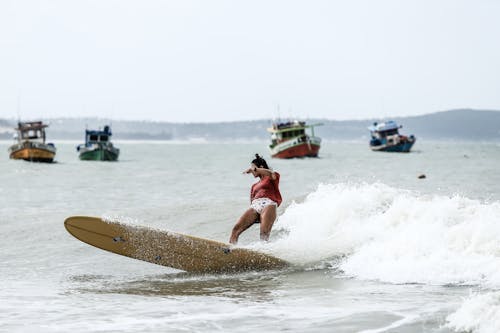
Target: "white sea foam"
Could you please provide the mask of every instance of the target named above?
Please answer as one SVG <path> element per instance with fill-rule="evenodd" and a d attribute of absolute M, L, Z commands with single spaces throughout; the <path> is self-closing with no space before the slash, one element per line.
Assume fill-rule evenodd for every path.
<path fill-rule="evenodd" d="M 380 184 L 343 184 L 321 185 L 301 203 L 295 203 L 289 206 L 276 224 L 275 230 L 282 235 L 267 246 L 272 253 L 299 265 L 308 265 L 337 258 L 339 268 L 347 275 L 363 279 L 372 279 L 395 283 L 414 283 L 480 285 L 495 288 L 500 286 L 500 203 L 483 203 L 458 196 L 450 197 L 422 195 Z"/>
<path fill-rule="evenodd" d="M 490 293 L 479 295 L 473 295 L 466 299 L 457 311 L 449 315 L 446 319 L 446 327 L 454 330 L 458 332 L 495 333 L 500 332 L 500 292 L 490 292 Z"/>

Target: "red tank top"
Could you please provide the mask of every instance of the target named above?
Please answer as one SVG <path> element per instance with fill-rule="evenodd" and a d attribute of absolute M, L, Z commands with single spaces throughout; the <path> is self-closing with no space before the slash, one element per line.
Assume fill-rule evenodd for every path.
<path fill-rule="evenodd" d="M 256 183 L 252 185 L 251 192 L 251 202 L 255 199 L 262 198 L 268 198 L 277 203 L 278 207 L 281 203 L 282 199 L 279 188 L 280 173 L 275 172 L 276 179 L 273 180 L 271 176 L 266 176 Z"/>

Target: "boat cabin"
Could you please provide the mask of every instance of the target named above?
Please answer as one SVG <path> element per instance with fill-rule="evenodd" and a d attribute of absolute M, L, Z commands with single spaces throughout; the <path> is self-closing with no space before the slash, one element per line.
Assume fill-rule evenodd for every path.
<path fill-rule="evenodd" d="M 41 121 L 37 121 L 35 122 L 19 122 L 16 131 L 17 138 L 19 142 L 28 141 L 40 141 L 45 144 L 46 137 L 45 130 L 48 126 Z"/>
<path fill-rule="evenodd" d="M 277 123 L 273 124 L 272 128 L 268 129 L 271 134 L 271 141 L 272 141 L 271 145 L 275 145 L 281 142 L 289 140 L 298 137 L 305 136 L 306 134 L 305 130 L 307 127 L 304 122 L 294 121 L 295 122 Z"/>
<path fill-rule="evenodd" d="M 85 141 L 86 145 L 89 145 L 97 143 L 107 143 L 109 140 L 109 138 L 112 134 L 110 129 L 109 126 L 105 126 L 103 130 L 86 130 L 85 132 L 86 136 Z"/>
<path fill-rule="evenodd" d="M 384 138 L 389 136 L 398 135 L 399 133 L 399 129 L 403 126 L 399 126 L 393 121 L 386 121 L 388 122 L 381 123 L 379 124 L 375 122 L 369 129 L 370 130 L 373 137 L 378 138 Z"/>

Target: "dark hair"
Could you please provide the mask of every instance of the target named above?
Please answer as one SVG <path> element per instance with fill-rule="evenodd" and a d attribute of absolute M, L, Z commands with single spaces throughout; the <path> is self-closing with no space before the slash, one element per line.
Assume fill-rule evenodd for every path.
<path fill-rule="evenodd" d="M 255 164 L 258 168 L 262 167 L 266 169 L 270 169 L 266 162 L 259 154 L 255 154 L 255 158 L 251 163 Z"/>

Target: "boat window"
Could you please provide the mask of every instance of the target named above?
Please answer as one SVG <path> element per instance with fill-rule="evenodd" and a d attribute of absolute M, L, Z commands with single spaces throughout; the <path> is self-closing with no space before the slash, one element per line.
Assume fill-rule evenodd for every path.
<path fill-rule="evenodd" d="M 106 135 L 101 135 L 100 137 L 100 141 L 103 142 L 107 142 L 108 140 L 108 136 Z"/>
<path fill-rule="evenodd" d="M 97 141 L 98 140 L 98 136 L 96 135 L 90 135 L 89 140 L 92 141 Z"/>
<path fill-rule="evenodd" d="M 393 130 L 389 130 L 382 132 L 384 136 L 390 136 L 396 134 L 398 134 L 398 129 L 391 129 Z"/>
<path fill-rule="evenodd" d="M 35 139 L 39 137 L 39 135 L 38 131 L 34 130 L 30 130 L 26 132 L 23 132 L 23 138 L 26 139 Z"/>

